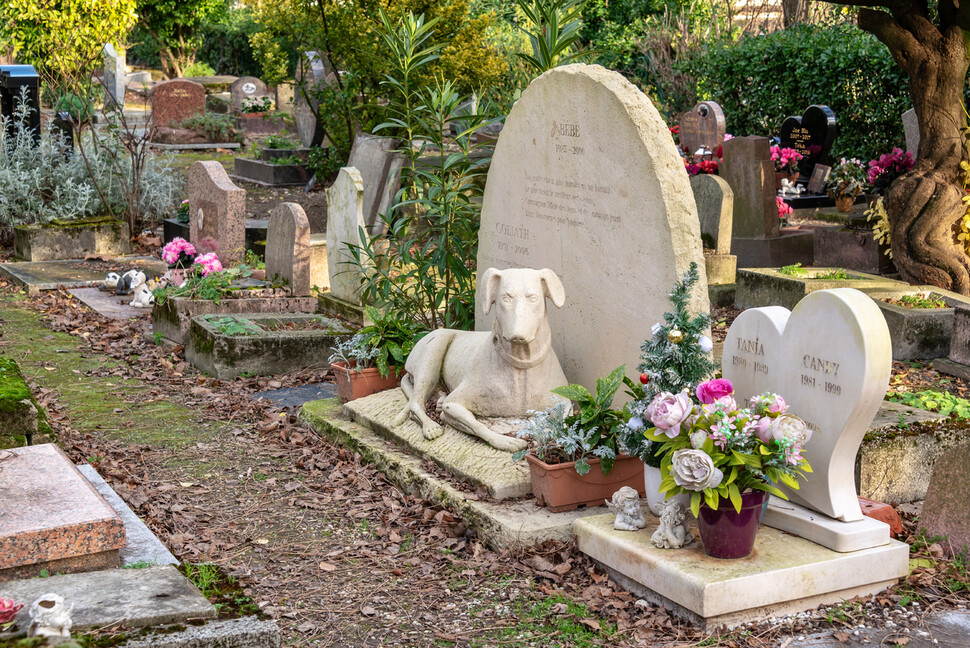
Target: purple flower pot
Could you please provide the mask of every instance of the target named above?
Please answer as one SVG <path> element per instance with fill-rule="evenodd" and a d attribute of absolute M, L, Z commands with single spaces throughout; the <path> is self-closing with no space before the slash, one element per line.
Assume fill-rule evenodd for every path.
<path fill-rule="evenodd" d="M 722 499 L 718 508 L 713 509 L 702 503 L 699 511 L 698 526 L 705 553 L 709 556 L 717 558 L 733 559 L 746 557 L 751 553 L 759 526 L 763 506 L 769 495 L 763 491 L 753 491 L 741 494 L 742 502 L 740 513 L 736 512 L 730 501 Z"/>

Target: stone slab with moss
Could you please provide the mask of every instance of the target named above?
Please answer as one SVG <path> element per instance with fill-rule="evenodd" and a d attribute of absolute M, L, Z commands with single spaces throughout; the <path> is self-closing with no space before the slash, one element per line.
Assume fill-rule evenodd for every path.
<path fill-rule="evenodd" d="M 868 293 L 875 301 L 885 318 L 890 331 L 892 344 L 892 356 L 894 360 L 906 360 L 943 358 L 950 354 L 951 339 L 954 329 L 956 306 L 970 307 L 970 299 L 963 295 L 932 286 L 911 286 L 904 284 L 905 288 L 873 291 Z M 940 303 L 943 307 L 931 307 Z M 887 298 L 895 303 L 886 302 Z"/>
<path fill-rule="evenodd" d="M 361 454 L 364 459 L 373 464 L 404 491 L 417 494 L 456 513 L 473 528 L 487 545 L 498 550 L 541 543 L 549 539 L 567 542 L 572 540 L 572 522 L 580 517 L 601 514 L 606 507 L 581 508 L 570 512 L 553 513 L 536 505 L 534 499 L 509 500 L 499 502 L 484 500 L 455 487 L 451 481 L 425 468 L 425 460 L 365 425 L 351 420 L 343 412 L 338 398 L 308 402 L 301 409 L 300 416 L 314 431 L 334 443 L 339 444 Z M 405 401 L 402 393 L 399 397 L 402 406 Z M 489 447 L 479 442 L 481 448 Z"/>
<path fill-rule="evenodd" d="M 230 175 L 232 179 L 256 183 L 265 186 L 305 186 L 310 179 L 306 166 L 301 164 L 280 164 L 238 157 L 234 161 L 234 174 Z"/>
<path fill-rule="evenodd" d="M 106 273 L 101 262 L 86 262 L 79 259 L 38 262 L 17 262 L 0 264 L 0 274 L 9 278 L 16 284 L 24 286 L 28 294 L 35 294 L 41 291 L 54 290 L 58 288 L 95 287 L 103 285 Z M 143 270 L 148 278 L 162 276 L 167 270 L 167 265 L 162 261 L 153 257 L 113 257 L 109 262 L 111 270 L 119 273 L 132 269 Z"/>
<path fill-rule="evenodd" d="M 0 448 L 20 447 L 37 443 L 48 443 L 53 441 L 53 433 L 47 421 L 46 415 L 32 394 L 16 361 L 7 357 L 0 357 Z"/>
<path fill-rule="evenodd" d="M 176 345 L 187 345 L 192 318 L 199 315 L 220 314 L 230 314 L 235 315 L 265 313 L 283 314 L 290 313 L 311 313 L 316 310 L 317 300 L 313 297 L 291 297 L 273 289 L 240 291 L 219 300 L 190 299 L 182 297 L 168 298 L 154 305 L 152 311 L 153 334 L 160 340 Z"/>
<path fill-rule="evenodd" d="M 320 315 L 249 314 L 245 315 L 201 315 L 191 319 L 185 359 L 194 366 L 220 379 L 231 379 L 243 374 L 260 375 L 282 374 L 310 367 L 326 367 L 335 346 L 354 332 L 343 323 Z"/>
<path fill-rule="evenodd" d="M 18 258 L 31 262 L 70 259 L 82 259 L 88 255 L 99 255 L 118 256 L 130 253 L 130 233 L 128 225 L 125 221 L 107 217 L 73 220 L 56 220 L 48 223 L 18 226 L 14 228 L 14 251 Z"/>
<path fill-rule="evenodd" d="M 872 273 L 887 273 L 894 270 L 892 259 L 886 254 L 887 246 L 879 243 L 874 239 L 872 230 L 843 227 L 820 227 L 815 229 L 814 265 L 822 267 L 841 267 L 851 270 Z"/>
<path fill-rule="evenodd" d="M 339 298 L 328 292 L 320 292 L 317 297 L 318 305 L 318 310 L 322 313 L 344 319 L 356 325 L 364 326 L 371 323 L 367 320 L 365 307 Z M 313 274 L 313 268 L 318 267 L 317 264 L 311 263 L 311 281 Z M 324 246 L 323 251 L 323 256 L 326 257 L 326 249 Z"/>
<path fill-rule="evenodd" d="M 757 267 L 778 267 L 795 263 L 812 264 L 814 256 L 814 229 L 803 230 L 794 228 L 782 229 L 780 236 L 774 237 L 733 237 L 731 245 L 731 254 L 736 255 L 738 259 L 738 267 L 746 268 Z"/>
<path fill-rule="evenodd" d="M 633 533 L 613 530 L 613 514 L 578 519 L 574 526 L 577 548 L 605 568 L 621 586 L 653 603 L 662 605 L 677 616 L 698 624 L 708 631 L 813 609 L 822 604 L 829 604 L 882 591 L 909 574 L 909 545 L 892 540 L 887 545 L 846 553 L 838 553 L 799 537 L 762 525 L 758 531 L 753 553 L 745 559 L 723 560 L 705 555 L 695 524 L 691 525 L 696 540 L 679 550 L 658 549 L 651 543 L 651 536 L 660 524 L 656 518 L 649 518 L 646 528 Z"/>
<path fill-rule="evenodd" d="M 737 275 L 736 308 L 743 309 L 767 306 L 782 306 L 791 310 L 804 296 L 814 291 L 844 287 L 851 287 L 866 293 L 876 290 L 907 290 L 911 288 L 907 283 L 875 275 L 858 272 L 847 272 L 845 278 L 826 278 L 839 270 L 838 268 L 798 267 L 796 274 L 786 274 L 786 269 L 770 268 L 739 268 Z"/>

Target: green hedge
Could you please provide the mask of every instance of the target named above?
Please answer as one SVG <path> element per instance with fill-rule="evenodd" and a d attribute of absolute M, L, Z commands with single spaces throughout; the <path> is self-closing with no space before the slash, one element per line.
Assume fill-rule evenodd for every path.
<path fill-rule="evenodd" d="M 734 135 L 777 135 L 784 118 L 789 115 L 800 115 L 810 104 L 826 104 L 836 113 L 839 131 L 832 150 L 833 157 L 857 157 L 866 161 L 905 143 L 901 114 L 912 106 L 905 75 L 892 59 L 887 48 L 870 35 L 851 25 L 832 26 L 800 25 L 764 35 L 742 37 L 738 41 L 713 43 L 681 63 L 697 80 L 698 97 L 718 102 L 724 110 L 728 132 Z"/>

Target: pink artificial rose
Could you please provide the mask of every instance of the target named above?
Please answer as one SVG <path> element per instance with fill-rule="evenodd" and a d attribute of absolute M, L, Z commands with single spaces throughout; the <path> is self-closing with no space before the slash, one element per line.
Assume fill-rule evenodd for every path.
<path fill-rule="evenodd" d="M 4 625 L 13 621 L 17 614 L 23 606 L 23 604 L 17 604 L 13 599 L 0 598 L 0 626 Z"/>
<path fill-rule="evenodd" d="M 760 417 L 752 426 L 755 433 L 761 442 L 768 443 L 773 439 L 771 431 L 771 425 L 772 419 L 768 417 Z"/>
<path fill-rule="evenodd" d="M 787 412 L 787 405 L 785 401 L 782 396 L 776 394 L 774 400 L 767 406 L 767 411 L 771 413 L 777 413 L 781 414 Z"/>
<path fill-rule="evenodd" d="M 721 412 L 735 412 L 738 408 L 736 401 L 730 394 L 725 396 L 722 396 L 715 400 L 714 404 Z"/>
<path fill-rule="evenodd" d="M 659 429 L 663 431 L 670 438 L 674 438 L 679 434 L 681 425 L 689 417 L 694 409 L 687 392 L 684 391 L 676 395 L 666 392 L 662 392 L 657 395 L 647 408 L 646 413 L 651 422 Z"/>
<path fill-rule="evenodd" d="M 708 381 L 699 384 L 696 389 L 696 395 L 699 401 L 704 404 L 709 404 L 713 403 L 723 396 L 730 396 L 733 392 L 733 386 L 729 380 L 721 378 Z"/>
<path fill-rule="evenodd" d="M 213 252 L 197 256 L 194 264 L 201 266 L 203 275 L 207 275 L 214 272 L 219 272 L 223 270 L 223 267 L 215 252 Z"/>

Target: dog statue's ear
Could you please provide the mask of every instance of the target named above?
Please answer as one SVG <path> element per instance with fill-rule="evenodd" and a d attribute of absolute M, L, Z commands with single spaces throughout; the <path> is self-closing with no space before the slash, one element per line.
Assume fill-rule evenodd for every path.
<path fill-rule="evenodd" d="M 565 300 L 564 288 L 561 281 L 554 271 L 544 267 L 539 273 L 543 286 L 545 296 L 550 299 L 557 308 L 561 308 L 564 304 Z"/>
<path fill-rule="evenodd" d="M 484 314 L 488 315 L 497 297 L 497 293 L 501 278 L 501 271 L 494 268 L 488 268 L 480 277 L 478 283 L 479 287 L 484 287 Z"/>

